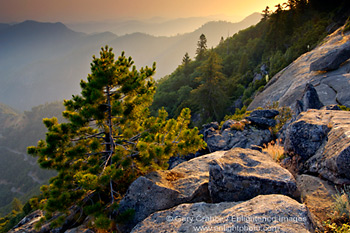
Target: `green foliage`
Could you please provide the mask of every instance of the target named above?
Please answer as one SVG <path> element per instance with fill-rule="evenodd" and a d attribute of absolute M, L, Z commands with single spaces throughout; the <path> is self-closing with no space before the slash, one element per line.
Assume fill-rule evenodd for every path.
<path fill-rule="evenodd" d="M 111 48 L 106 47 L 101 49 L 99 59 L 94 56 L 91 65 L 91 72 L 88 76 L 86 81 L 81 81 L 82 94 L 64 102 L 65 108 L 63 115 L 67 122 L 59 124 L 57 118 L 43 119 L 44 123 L 47 128 L 46 139 L 39 141 L 37 146 L 28 147 L 28 153 L 38 157 L 38 162 L 42 167 L 56 170 L 59 174 L 50 180 L 50 184 L 41 188 L 43 197 L 38 206 L 45 211 L 49 220 L 53 214 L 61 213 L 64 217 L 70 206 L 77 205 L 83 208 L 84 213 L 95 218 L 95 226 L 104 230 L 111 226 L 111 221 L 115 221 L 115 204 L 121 200 L 131 182 L 139 176 L 154 170 L 167 168 L 167 162 L 170 157 L 176 154 L 183 155 L 194 152 L 206 146 L 196 128 L 192 129 L 188 128 L 191 116 L 188 108 L 181 111 L 177 119 L 168 119 L 168 114 L 165 109 L 159 110 L 157 115 L 149 116 L 149 110 L 155 90 L 155 86 L 152 77 L 156 67 L 136 69 L 131 58 L 126 58 L 123 53 L 116 60 Z M 59 225 L 63 222 L 59 219 L 52 224 Z M 188 88 L 180 88 L 181 92 L 189 92 Z"/>
<path fill-rule="evenodd" d="M 208 59 L 200 68 L 200 76 L 195 79 L 200 85 L 196 89 L 191 92 L 193 100 L 199 105 L 200 109 L 204 109 L 201 112 L 205 119 L 209 119 L 215 121 L 222 119 L 224 111 L 227 106 L 227 98 L 226 94 L 224 90 L 225 76 L 221 72 L 222 68 L 221 64 L 221 60 L 215 52 L 211 51 L 210 52 Z"/>
<path fill-rule="evenodd" d="M 11 204 L 12 206 L 13 211 L 14 211 L 18 212 L 22 210 L 23 206 L 21 202 L 18 198 L 14 198 Z"/>
<path fill-rule="evenodd" d="M 105 216 L 103 215 L 99 215 L 101 216 L 96 217 L 95 222 L 95 226 L 100 229 L 104 229 L 106 230 L 110 228 L 111 224 L 111 220 Z"/>
<path fill-rule="evenodd" d="M 338 216 L 342 216 L 345 215 L 345 217 L 349 219 L 350 215 L 350 202 L 349 204 L 350 198 L 350 187 L 344 186 L 344 188 L 339 191 L 337 189 L 337 192 L 333 197 L 335 201 L 334 207 L 335 211 Z"/>
<path fill-rule="evenodd" d="M 180 112 L 177 108 L 188 107 L 196 118 L 200 115 L 201 119 L 194 123 L 198 125 L 204 122 L 214 120 L 221 121 L 225 115 L 230 115 L 228 103 L 238 101 L 248 106 L 256 93 L 262 90 L 268 80 L 264 78 L 260 80 L 253 82 L 255 75 L 260 73 L 263 77 L 267 76 L 271 77 L 288 65 L 302 54 L 314 48 L 327 34 L 326 28 L 332 22 L 332 18 L 336 11 L 342 8 L 339 4 L 330 4 L 327 13 L 312 1 L 296 0 L 298 1 L 288 1 L 285 5 L 280 5 L 275 12 L 271 12 L 267 7 L 264 12 L 264 18 L 256 25 L 242 31 L 224 40 L 215 48 L 211 51 L 206 50 L 205 56 L 199 56 L 202 46 L 206 40 L 199 39 L 196 60 L 183 63 L 171 74 L 158 82 L 158 87 L 152 107 L 152 114 L 156 113 L 156 109 L 163 107 L 168 111 L 171 117 L 177 116 Z M 216 89 L 220 98 L 216 98 L 217 107 L 210 107 L 210 114 L 203 114 L 203 103 L 192 97 L 203 96 L 203 92 L 199 95 L 208 78 L 203 78 L 199 83 L 196 77 L 203 77 L 203 71 L 208 65 L 212 59 L 211 53 L 217 54 L 217 60 L 221 60 L 219 70 L 221 74 L 220 88 Z M 184 91 L 180 96 L 179 91 L 182 86 L 193 89 L 190 93 Z M 266 67 L 264 71 L 259 68 Z M 214 109 L 219 112 L 215 114 Z M 209 111 L 204 108 L 204 112 Z"/>
<path fill-rule="evenodd" d="M 350 228 L 350 187 L 348 186 L 344 186 L 344 187 L 340 192 L 337 188 L 336 192 L 337 191 L 335 195 L 333 195 L 333 198 L 335 202 L 334 205 L 334 213 L 330 216 L 331 218 L 325 222 L 324 223 L 325 228 L 327 232 L 343 233 L 348 232 L 349 232 Z"/>
<path fill-rule="evenodd" d="M 14 198 L 11 204 L 12 206 L 12 211 L 5 216 L 1 218 L 0 219 L 0 233 L 4 233 L 8 232 L 21 220 L 28 214 L 33 210 L 29 203 L 30 202 L 26 202 L 24 206 L 22 204 L 20 200 L 16 198 Z"/>
<path fill-rule="evenodd" d="M 135 213 L 135 210 L 133 209 L 129 209 L 125 211 L 117 216 L 116 221 L 117 223 L 121 223 L 126 222 L 130 220 L 131 220 Z"/>
<path fill-rule="evenodd" d="M 340 224 L 342 225 L 337 225 L 336 223 L 332 223 L 332 221 L 331 220 L 327 220 L 324 224 L 325 228 L 326 228 L 327 232 L 338 233 L 346 233 L 350 232 L 350 224 L 346 223 Z"/>
<path fill-rule="evenodd" d="M 343 105 L 337 105 L 339 106 L 341 110 L 346 111 L 350 111 L 350 108 L 347 107 Z"/>
<path fill-rule="evenodd" d="M 275 118 L 276 122 L 276 124 L 273 128 L 272 126 L 272 132 L 275 134 L 277 134 L 282 128 L 292 117 L 292 111 L 290 107 L 286 107 L 284 106 L 280 107 L 278 102 L 274 102 L 271 104 L 269 104 L 265 107 L 268 109 L 274 109 L 280 112 L 279 113 Z"/>
<path fill-rule="evenodd" d="M 245 118 L 250 115 L 251 111 L 247 111 L 247 107 L 245 106 L 244 106 L 240 109 L 236 108 L 235 113 L 234 115 L 226 115 L 223 122 L 221 122 L 222 124 L 226 121 L 230 119 L 232 120 L 239 121 L 243 120 Z"/>
<path fill-rule="evenodd" d="M 205 58 L 205 54 L 207 50 L 207 40 L 205 35 L 203 34 L 201 34 L 198 42 L 197 43 L 197 48 L 196 53 L 197 57 L 196 58 L 197 60 L 201 60 Z"/>
<path fill-rule="evenodd" d="M 349 31 L 350 31 L 350 18 L 349 16 L 345 24 L 343 31 L 343 33 L 345 33 Z"/>

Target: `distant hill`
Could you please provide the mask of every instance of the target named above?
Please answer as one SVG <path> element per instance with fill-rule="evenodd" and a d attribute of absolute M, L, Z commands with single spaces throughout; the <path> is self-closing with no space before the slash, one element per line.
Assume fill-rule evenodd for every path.
<path fill-rule="evenodd" d="M 62 103 L 55 103 L 42 105 L 34 107 L 31 111 L 27 111 L 21 114 L 4 104 L 0 103 L 0 215 L 4 214 L 11 210 L 10 204 L 14 197 L 19 198 L 23 202 L 35 194 L 39 194 L 39 187 L 55 174 L 55 172 L 47 170 L 40 169 L 34 158 L 26 154 L 26 148 L 31 145 L 36 145 L 39 140 L 45 137 L 46 129 L 42 122 L 42 118 L 57 116 L 62 123 L 61 113 L 64 109 Z"/>
<path fill-rule="evenodd" d="M 4 104 L 0 103 L 0 140 L 6 135 L 6 131 L 10 128 L 14 127 L 20 120 L 20 114 L 15 110 L 8 106 Z"/>
<path fill-rule="evenodd" d="M 113 48 L 115 53 L 119 54 L 123 51 L 133 58 L 137 67 L 153 65 L 153 61 L 157 62 L 156 79 L 171 73 L 181 62 L 183 55 L 187 52 L 194 57 L 197 42 L 201 33 L 206 35 L 209 47 L 215 46 L 219 43 L 221 36 L 226 37 L 233 34 L 258 22 L 261 16 L 257 13 L 238 23 L 230 23 L 221 21 L 207 23 L 193 32 L 172 37 L 157 37 L 142 33 L 136 33 L 119 36 L 109 32 L 93 34 L 87 34 L 73 31 L 61 23 L 43 23 L 32 21 L 26 21 L 22 23 L 9 26 L 0 31 L 0 87 L 0 101 L 17 109 L 28 110 L 33 106 L 67 98 L 79 92 L 79 83 L 81 79 L 85 79 L 90 71 L 89 66 L 93 55 L 98 53 L 102 46 L 107 45 Z"/>
<path fill-rule="evenodd" d="M 156 36 L 173 36 L 177 35 L 191 32 L 195 30 L 204 24 L 211 21 L 215 21 L 219 19 L 224 19 L 229 17 L 219 16 L 210 16 L 208 17 L 193 17 L 185 18 L 167 19 L 159 17 L 152 18 L 147 20 L 139 20 L 121 19 L 117 21 L 88 22 L 65 24 L 70 28 L 76 31 L 87 33 L 98 33 L 108 31 L 120 36 L 133 33 L 138 32 L 144 33 Z"/>

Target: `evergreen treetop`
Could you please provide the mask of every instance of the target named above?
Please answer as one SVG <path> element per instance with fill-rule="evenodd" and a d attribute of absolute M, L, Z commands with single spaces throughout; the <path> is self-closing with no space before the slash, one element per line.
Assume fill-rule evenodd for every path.
<path fill-rule="evenodd" d="M 196 58 L 197 60 L 201 60 L 204 59 L 205 52 L 207 51 L 207 40 L 205 35 L 203 34 L 201 34 L 198 42 L 197 43 L 196 56 L 197 54 Z"/>

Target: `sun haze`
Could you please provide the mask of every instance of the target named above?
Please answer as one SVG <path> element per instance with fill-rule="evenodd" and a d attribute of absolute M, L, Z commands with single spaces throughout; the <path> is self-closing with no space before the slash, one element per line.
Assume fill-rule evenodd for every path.
<path fill-rule="evenodd" d="M 128 1 L 122 0 L 102 0 L 98 1 L 94 0 L 0 0 L 0 22 L 6 23 L 23 21 L 28 19 L 40 21 L 51 22 L 61 21 L 62 22 L 75 22 L 92 21 L 113 20 L 121 18 L 146 19 L 154 17 L 174 18 L 187 17 L 195 17 L 221 15 L 239 19 L 249 15 L 255 12 L 261 12 L 267 5 L 273 10 L 275 5 L 285 2 L 281 0 L 189 0 L 132 0 Z"/>

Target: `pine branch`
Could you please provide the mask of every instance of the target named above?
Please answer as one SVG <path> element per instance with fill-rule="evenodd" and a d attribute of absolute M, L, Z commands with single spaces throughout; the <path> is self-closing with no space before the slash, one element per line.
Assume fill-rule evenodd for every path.
<path fill-rule="evenodd" d="M 112 182 L 112 180 L 110 180 L 110 189 L 111 191 L 110 192 L 112 201 L 112 205 L 114 202 L 114 198 L 113 191 L 114 193 Z"/>
<path fill-rule="evenodd" d="M 174 142 L 171 143 L 179 143 L 177 141 L 181 134 L 182 130 L 184 126 L 184 123 L 185 119 L 183 119 L 180 130 L 176 139 L 172 141 Z"/>
<path fill-rule="evenodd" d="M 135 141 L 139 139 L 141 137 L 142 133 L 147 132 L 147 130 L 145 130 L 145 131 L 136 135 L 129 139 L 131 141 Z"/>
<path fill-rule="evenodd" d="M 71 141 L 73 142 L 82 140 L 91 138 L 95 137 L 96 138 L 102 138 L 104 137 L 100 137 L 98 136 L 105 133 L 101 132 L 99 133 L 98 133 L 84 137 L 81 137 L 77 139 L 72 139 Z"/>
<path fill-rule="evenodd" d="M 107 166 L 109 161 L 110 161 L 113 154 L 113 151 L 110 151 L 109 155 L 105 162 L 104 161 L 104 166 L 102 171 L 100 175 L 102 175 L 103 171 L 105 170 Z"/>

